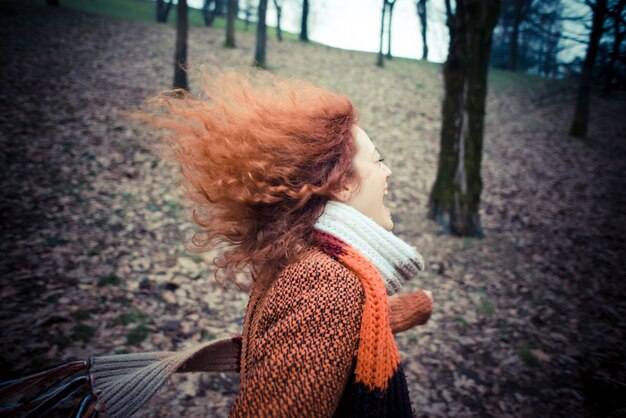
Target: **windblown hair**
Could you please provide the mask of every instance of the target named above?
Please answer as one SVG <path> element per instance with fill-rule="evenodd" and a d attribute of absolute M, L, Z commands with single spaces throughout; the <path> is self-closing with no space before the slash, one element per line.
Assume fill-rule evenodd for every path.
<path fill-rule="evenodd" d="M 186 190 L 197 206 L 193 219 L 203 229 L 194 236 L 193 242 L 201 251 L 224 243 L 229 248 L 215 262 L 219 270 L 224 269 L 231 281 L 236 272 L 248 267 L 254 280 L 266 288 L 286 266 L 299 258 L 301 250 L 311 245 L 314 225 L 328 200 L 336 196 L 346 182 L 358 180 L 352 161 L 357 148 L 351 130 L 357 119 L 356 111 L 348 98 L 309 83 L 279 79 L 266 73 L 257 72 L 248 74 L 221 73 L 207 77 L 204 84 L 205 99 L 194 98 L 185 93 L 178 99 L 160 97 L 156 100 L 164 111 L 152 119 L 153 123 L 170 131 L 167 139 L 180 166 Z"/>

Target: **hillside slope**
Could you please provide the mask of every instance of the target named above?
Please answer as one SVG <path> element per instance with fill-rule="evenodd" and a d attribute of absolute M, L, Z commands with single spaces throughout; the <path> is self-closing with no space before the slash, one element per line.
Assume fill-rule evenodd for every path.
<path fill-rule="evenodd" d="M 390 182 L 390 203 L 399 236 L 418 247 L 428 263 L 427 272 L 411 285 L 434 290 L 435 313 L 427 325 L 397 336 L 415 409 L 419 417 L 561 417 L 606 416 L 624 407 L 626 307 L 622 263 L 626 232 L 626 190 L 622 181 L 626 166 L 626 97 L 593 98 L 590 142 L 575 141 L 566 135 L 573 109 L 575 85 L 502 72 L 491 72 L 483 163 L 484 192 L 481 213 L 487 239 L 461 239 L 439 235 L 437 226 L 426 219 L 428 193 L 434 179 L 438 155 L 442 85 L 439 65 L 394 59 L 383 70 L 374 65 L 374 55 L 299 43 L 268 41 L 268 62 L 272 73 L 317 82 L 351 97 L 360 113 L 360 122 L 381 150 L 394 173 Z M 184 246 L 194 230 L 188 205 L 177 185 L 177 169 L 156 153 L 157 134 L 126 118 L 147 98 L 169 87 L 173 73 L 174 28 L 156 24 L 127 21 L 68 10 L 2 4 L 0 10 L 0 77 L 4 84 L 0 98 L 1 183 L 0 208 L 2 223 L 0 328 L 1 378 L 8 378 L 77 357 L 115 352 L 180 349 L 198 342 L 240 332 L 248 296 L 232 286 L 221 287 L 212 279 L 211 254 L 193 255 Z M 237 389 L 237 375 L 180 376 L 154 399 L 139 416 L 226 416 Z M 223 33 L 215 29 L 191 28 L 190 55 L 193 68 L 219 63 L 225 69 L 249 67 L 253 53 L 254 35 L 238 32 L 238 49 L 222 49 Z M 192 94 L 200 92 L 197 74 L 191 81 Z"/>

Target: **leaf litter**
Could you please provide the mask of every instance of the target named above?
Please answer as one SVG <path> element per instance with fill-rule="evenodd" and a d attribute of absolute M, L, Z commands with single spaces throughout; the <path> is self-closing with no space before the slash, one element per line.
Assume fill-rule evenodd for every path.
<path fill-rule="evenodd" d="M 577 141 L 566 135 L 575 100 L 576 84 L 491 71 L 485 130 L 481 216 L 486 238 L 481 240 L 440 235 L 437 225 L 426 219 L 428 194 L 436 173 L 443 91 L 440 65 L 400 59 L 387 60 L 384 70 L 374 66 L 374 55 L 269 39 L 268 60 L 272 73 L 312 81 L 348 95 L 359 110 L 361 123 L 385 155 L 392 170 L 390 203 L 399 236 L 417 246 L 428 262 L 428 271 L 410 286 L 433 290 L 436 311 L 427 325 L 397 335 L 415 410 L 419 417 L 572 417 L 607 414 L 624 407 L 626 303 L 621 266 L 624 252 L 626 191 L 624 186 L 626 130 L 624 93 L 593 97 L 589 141 Z M 175 34 L 170 26 L 121 20 L 61 9 L 2 5 L 0 48 L 0 74 L 5 81 L 0 103 L 2 154 L 0 210 L 2 223 L 0 369 L 4 379 L 52 366 L 62 361 L 94 355 L 155 350 L 176 350 L 241 331 L 248 296 L 232 285 L 220 286 L 213 278 L 212 260 L 217 253 L 195 254 L 186 244 L 195 230 L 189 205 L 177 184 L 178 170 L 155 151 L 159 134 L 126 118 L 144 101 L 170 85 Z M 177 376 L 137 416 L 226 416 L 238 389 L 238 375 L 221 373 Z M 218 62 L 224 69 L 249 67 L 255 40 L 253 33 L 237 33 L 238 49 L 222 49 L 223 32 L 208 28 L 191 28 L 189 48 L 193 68 Z M 191 77 L 191 92 L 199 90 L 198 79 Z"/>

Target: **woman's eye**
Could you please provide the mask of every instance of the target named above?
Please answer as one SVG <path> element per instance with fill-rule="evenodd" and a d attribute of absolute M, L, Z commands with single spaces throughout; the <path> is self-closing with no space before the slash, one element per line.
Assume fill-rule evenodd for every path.
<path fill-rule="evenodd" d="M 381 156 L 378 160 L 379 164 L 380 163 L 384 162 L 385 158 Z"/>

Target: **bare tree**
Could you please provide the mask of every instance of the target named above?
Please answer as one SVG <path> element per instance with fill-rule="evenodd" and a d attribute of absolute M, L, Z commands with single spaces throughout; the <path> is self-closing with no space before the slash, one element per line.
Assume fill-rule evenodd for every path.
<path fill-rule="evenodd" d="M 250 19 L 254 10 L 254 5 L 252 4 L 252 0 L 246 0 L 245 13 L 245 26 L 244 30 L 247 32 L 249 29 Z"/>
<path fill-rule="evenodd" d="M 387 0 L 382 0 L 381 24 L 380 31 L 379 53 L 378 53 L 376 65 L 380 67 L 384 67 L 383 46 L 384 28 L 386 9 L 387 11 Z"/>
<path fill-rule="evenodd" d="M 202 13 L 204 18 L 205 26 L 212 26 L 214 21 L 215 17 L 223 17 L 227 15 L 227 0 L 204 0 L 202 9 Z"/>
<path fill-rule="evenodd" d="M 422 59 L 427 61 L 428 55 L 427 32 L 427 0 L 417 0 L 417 13 L 420 21 L 422 41 L 423 45 L 423 50 Z"/>
<path fill-rule="evenodd" d="M 166 4 L 165 0 L 157 0 L 156 5 L 156 18 L 157 22 L 163 23 L 167 22 L 168 16 L 172 6 L 173 0 L 169 0 Z"/>
<path fill-rule="evenodd" d="M 176 43 L 174 80 L 173 87 L 188 90 L 188 85 L 186 68 L 187 62 L 187 46 L 188 24 L 188 15 L 187 0 L 178 0 L 177 11 L 177 22 Z"/>
<path fill-rule="evenodd" d="M 613 37 L 612 49 L 609 56 L 609 60 L 606 71 L 603 92 L 606 95 L 610 94 L 612 87 L 615 69 L 615 65 L 619 56 L 620 48 L 626 34 L 626 22 L 622 14 L 626 5 L 626 0 L 621 0 L 609 11 L 609 15 L 612 21 Z"/>
<path fill-rule="evenodd" d="M 281 18 L 282 10 L 282 6 L 281 1 L 277 0 L 273 0 L 274 5 L 276 10 L 277 18 L 277 24 L 276 29 L 277 41 L 282 42 Z"/>
<path fill-rule="evenodd" d="M 520 25 L 528 11 L 533 0 L 514 0 L 514 18 L 512 30 L 510 35 L 508 69 L 512 71 L 516 71 L 517 51 Z"/>
<path fill-rule="evenodd" d="M 266 68 L 266 40 L 267 36 L 266 25 L 267 0 L 260 0 L 258 8 L 258 17 L 256 39 L 256 47 L 255 52 L 254 65 L 260 68 Z"/>
<path fill-rule="evenodd" d="M 388 26 L 387 30 L 388 34 L 388 47 L 386 56 L 388 59 L 392 59 L 391 48 L 392 23 L 393 10 L 395 5 L 396 0 L 386 0 L 386 1 L 388 8 L 389 13 L 388 22 Z"/>
<path fill-rule="evenodd" d="M 228 0 L 227 23 L 226 28 L 226 32 L 225 47 L 230 48 L 236 48 L 235 35 L 235 30 L 236 18 L 238 11 L 238 0 Z"/>
<path fill-rule="evenodd" d="M 202 13 L 204 20 L 205 26 L 212 26 L 215 16 L 214 10 L 217 6 L 216 5 L 216 0 L 204 0 L 203 6 L 202 9 Z"/>
<path fill-rule="evenodd" d="M 309 1 L 307 0 L 303 0 L 302 13 L 300 38 L 299 36 L 300 41 L 307 42 L 309 41 L 308 34 L 308 23 L 309 5 Z"/>
<path fill-rule="evenodd" d="M 561 41 L 565 39 L 580 41 L 563 32 L 563 23 L 567 20 L 583 20 L 583 16 L 563 16 L 563 0 L 511 0 L 502 4 L 499 22 L 494 32 L 491 60 L 492 67 L 543 75 L 548 77 L 557 75 L 559 70 L 558 53 L 566 47 Z"/>
<path fill-rule="evenodd" d="M 579 82 L 575 114 L 570 130 L 570 135 L 581 138 L 585 138 L 587 134 L 591 88 L 593 73 L 600 40 L 602 36 L 604 22 L 607 9 L 607 0 L 596 0 L 594 4 L 591 0 L 585 0 L 593 12 L 593 18 L 588 47 L 582 69 L 582 73 Z"/>
<path fill-rule="evenodd" d="M 450 0 L 446 0 L 447 23 L 450 31 L 449 53 L 443 69 L 445 92 L 442 111 L 441 143 L 437 176 L 430 195 L 429 206 L 429 217 L 437 221 L 445 232 L 463 236 L 482 236 L 479 214 L 480 197 L 482 189 L 481 166 L 488 66 L 493 30 L 498 20 L 500 0 L 456 1 L 456 11 L 452 11 Z"/>

